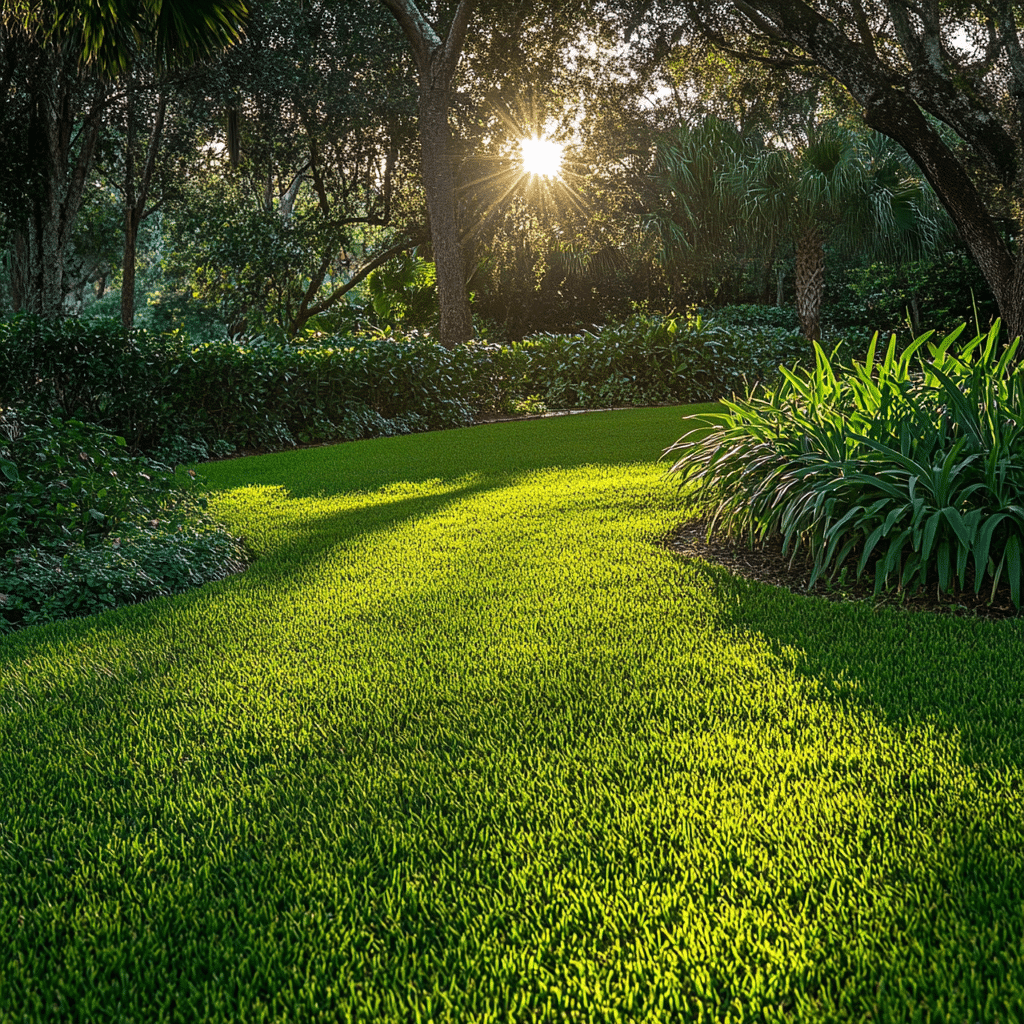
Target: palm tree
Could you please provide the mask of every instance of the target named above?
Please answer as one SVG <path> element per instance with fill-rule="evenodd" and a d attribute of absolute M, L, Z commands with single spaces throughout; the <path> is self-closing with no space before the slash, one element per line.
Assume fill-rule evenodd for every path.
<path fill-rule="evenodd" d="M 658 141 L 649 178 L 652 189 L 645 223 L 660 241 L 662 263 L 675 291 L 684 285 L 696 290 L 701 299 L 712 296 L 725 273 L 724 259 L 756 246 L 758 240 L 742 229 L 739 220 L 741 193 L 728 185 L 728 174 L 744 160 L 750 145 L 732 124 L 711 116 L 693 126 L 681 125 L 663 134 Z"/>
<path fill-rule="evenodd" d="M 905 153 L 889 139 L 874 132 L 855 131 L 833 121 L 812 128 L 812 136 L 793 147 L 772 146 L 760 137 L 742 138 L 734 127 L 713 118 L 694 128 L 677 129 L 660 144 L 653 172 L 665 199 L 648 221 L 662 239 L 662 259 L 669 265 L 729 252 L 760 251 L 770 263 L 783 243 L 791 243 L 795 256 L 796 305 L 802 332 L 810 340 L 820 340 L 820 315 L 824 290 L 826 245 L 843 250 L 911 257 L 933 248 L 949 221 Z"/>
<path fill-rule="evenodd" d="M 748 152 L 727 171 L 729 187 L 739 196 L 743 222 L 757 225 L 764 233 L 789 237 L 795 249 L 795 285 L 797 312 L 802 331 L 809 340 L 820 340 L 820 316 L 824 291 L 826 243 L 835 249 L 911 258 L 934 247 L 943 232 L 944 215 L 933 193 L 913 171 L 908 156 L 889 139 L 875 132 L 855 131 L 833 121 L 817 128 L 812 138 L 793 148 L 765 148 L 758 152 Z"/>

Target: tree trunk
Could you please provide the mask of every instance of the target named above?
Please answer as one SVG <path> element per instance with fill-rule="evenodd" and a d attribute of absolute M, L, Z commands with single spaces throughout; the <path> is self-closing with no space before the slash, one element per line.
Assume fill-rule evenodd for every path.
<path fill-rule="evenodd" d="M 133 69 L 129 68 L 126 80 L 126 95 L 125 99 L 126 115 L 124 193 L 124 236 L 122 261 L 121 316 L 122 326 L 126 332 L 131 331 L 134 321 L 136 262 L 136 245 L 138 226 L 135 180 L 135 147 L 136 135 L 135 112 L 135 87 Z"/>
<path fill-rule="evenodd" d="M 435 265 L 440 316 L 440 343 L 449 349 L 470 340 L 473 336 L 473 323 L 466 290 L 465 273 L 465 259 L 458 220 L 455 186 L 453 142 L 448 116 L 448 102 L 447 89 L 435 89 L 425 82 L 420 92 L 419 111 L 419 128 L 422 150 L 422 171 Z"/>
<path fill-rule="evenodd" d="M 28 204 L 20 230 L 16 229 L 12 257 L 15 266 L 12 281 L 16 309 L 58 319 L 64 312 L 64 259 L 92 167 L 99 137 L 106 90 L 102 84 L 95 84 L 84 112 L 76 112 L 71 99 L 82 87 L 79 77 L 81 73 L 76 57 L 52 48 L 47 54 L 46 74 L 33 100 L 35 135 L 44 151 L 45 183 L 38 198 Z"/>
<path fill-rule="evenodd" d="M 802 231 L 797 241 L 795 268 L 795 281 L 797 312 L 802 332 L 809 341 L 820 341 L 820 314 L 824 289 L 825 255 L 821 236 L 816 227 L 811 226 Z"/>
<path fill-rule="evenodd" d="M 461 238 L 455 190 L 454 145 L 448 116 L 453 77 L 462 49 L 475 0 L 460 0 L 450 21 L 446 37 L 442 38 L 413 0 L 380 0 L 394 15 L 405 34 L 416 62 L 419 82 L 418 125 L 421 144 L 421 165 L 435 264 L 440 317 L 440 343 L 451 349 L 473 337 L 473 324 L 467 295 L 464 250 Z"/>
<path fill-rule="evenodd" d="M 149 189 L 161 140 L 166 110 L 166 94 L 161 92 L 149 139 L 145 161 L 137 189 L 135 178 L 135 88 L 130 70 L 126 90 L 127 121 L 126 126 L 124 199 L 124 239 L 122 264 L 121 317 L 123 329 L 130 332 L 134 325 L 137 254 L 137 239 L 141 223 L 144 218 Z"/>

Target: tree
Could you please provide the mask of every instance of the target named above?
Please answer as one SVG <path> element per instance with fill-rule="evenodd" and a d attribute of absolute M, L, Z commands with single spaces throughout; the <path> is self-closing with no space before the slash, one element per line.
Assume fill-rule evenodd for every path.
<path fill-rule="evenodd" d="M 445 30 L 427 19 L 414 0 L 380 0 L 397 21 L 407 39 L 415 64 L 418 82 L 418 125 L 421 147 L 421 168 L 429 219 L 440 310 L 440 341 L 444 346 L 453 347 L 473 337 L 473 326 L 466 288 L 466 269 L 456 197 L 456 154 L 449 116 L 453 81 L 475 5 L 475 0 L 459 0 Z"/>
<path fill-rule="evenodd" d="M 899 143 L 913 158 L 940 199 L 992 289 L 1010 339 L 1024 331 L 1024 265 L 1014 241 L 1024 224 L 1021 197 L 1024 193 L 1024 46 L 1020 6 L 1012 0 L 961 3 L 902 0 L 747 0 L 726 6 L 710 0 L 679 0 L 658 4 L 645 1 L 630 7 L 630 26 L 657 35 L 669 19 L 672 41 L 694 37 L 706 39 L 725 52 L 774 67 L 820 67 L 842 84 L 860 107 L 866 124 Z"/>
<path fill-rule="evenodd" d="M 194 60 L 238 39 L 245 10 L 243 0 L 115 0 L 102 4 L 15 0 L 4 5 L 0 26 L 0 76 L 7 86 L 0 99 L 0 123 L 18 121 L 35 150 L 44 154 L 40 173 L 15 197 L 8 196 L 9 267 L 16 308 L 54 317 L 62 312 L 64 295 L 63 274 L 67 252 L 111 108 L 115 77 L 129 68 L 142 39 L 149 43 L 159 63 Z M 133 215 L 126 207 L 126 229 Z M 22 207 L 20 216 L 11 210 Z"/>
<path fill-rule="evenodd" d="M 670 200 L 650 219 L 662 237 L 663 251 L 668 262 L 693 259 L 707 263 L 707 252 L 742 251 L 773 261 L 782 241 L 795 253 L 796 307 L 801 328 L 807 339 L 818 340 L 825 275 L 826 247 L 872 254 L 918 255 L 938 241 L 943 222 L 932 195 L 908 169 L 906 156 L 890 140 L 876 133 L 852 131 L 838 123 L 808 124 L 811 135 L 788 146 L 770 145 L 758 136 L 742 137 L 733 126 L 711 118 L 695 129 L 682 128 L 668 134 L 659 150 L 656 171 Z"/>
<path fill-rule="evenodd" d="M 797 313 L 803 334 L 810 340 L 820 340 L 820 320 L 825 278 L 826 244 L 835 249 L 912 258 L 933 247 L 944 229 L 940 212 L 933 201 L 934 194 L 907 172 L 905 156 L 886 138 L 875 133 L 853 132 L 834 122 L 817 128 L 811 138 L 790 149 L 765 148 L 739 169 L 733 184 L 740 190 L 741 215 L 746 222 L 759 221 L 766 233 L 785 232 L 793 244 L 795 255 L 795 282 Z"/>
<path fill-rule="evenodd" d="M 424 240 L 422 200 L 414 167 L 416 96 L 404 42 L 389 13 L 377 4 L 360 5 L 338 0 L 309 0 L 301 6 L 269 1 L 253 11 L 244 41 L 191 77 L 187 88 L 211 145 L 182 182 L 167 221 L 166 268 L 237 331 L 277 329 L 296 335 L 313 319 L 328 313 L 379 264 Z M 223 109 L 233 111 L 233 132 L 224 132 Z"/>
<path fill-rule="evenodd" d="M 774 262 L 774 247 L 740 218 L 741 189 L 728 186 L 728 171 L 735 175 L 752 143 L 731 123 L 711 115 L 692 126 L 683 123 L 657 135 L 653 162 L 646 179 L 645 223 L 660 242 L 661 260 L 675 293 L 686 292 L 686 302 L 715 300 L 730 277 L 742 272 L 743 264 L 750 259 L 770 265 Z"/>

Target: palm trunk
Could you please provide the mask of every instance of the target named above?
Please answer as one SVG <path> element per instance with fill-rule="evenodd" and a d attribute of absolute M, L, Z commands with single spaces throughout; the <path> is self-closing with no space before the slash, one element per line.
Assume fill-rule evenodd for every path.
<path fill-rule="evenodd" d="M 820 317 L 824 288 L 825 255 L 821 236 L 816 227 L 812 226 L 803 230 L 798 238 L 795 265 L 795 281 L 797 312 L 802 332 L 809 341 L 820 341 Z"/>

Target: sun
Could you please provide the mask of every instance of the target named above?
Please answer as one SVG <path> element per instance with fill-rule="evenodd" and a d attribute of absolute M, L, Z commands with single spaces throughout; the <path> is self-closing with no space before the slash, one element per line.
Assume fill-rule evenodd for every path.
<path fill-rule="evenodd" d="M 559 178 L 563 154 L 563 145 L 551 139 L 535 137 L 521 139 L 521 155 L 524 173 L 551 178 Z"/>

